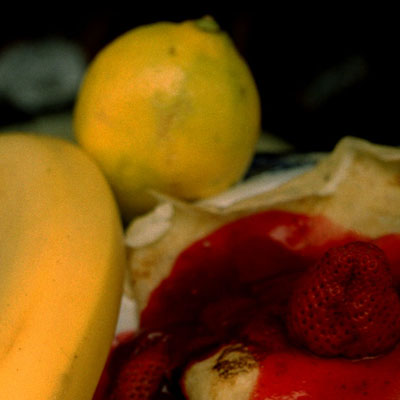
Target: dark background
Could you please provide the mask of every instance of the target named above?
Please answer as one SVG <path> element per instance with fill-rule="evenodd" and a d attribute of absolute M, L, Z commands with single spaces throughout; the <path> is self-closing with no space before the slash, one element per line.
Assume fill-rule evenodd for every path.
<path fill-rule="evenodd" d="M 78 5 L 60 2 L 56 5 L 40 8 L 36 5 L 30 9 L 13 9 L 2 13 L 0 51 L 19 41 L 38 39 L 53 36 L 64 37 L 77 43 L 83 50 L 88 63 L 103 46 L 122 33 L 138 25 L 163 20 L 179 21 L 200 17 L 206 14 L 213 15 L 222 28 L 228 32 L 247 61 L 253 73 L 261 95 L 263 115 L 262 125 L 264 130 L 293 144 L 297 151 L 329 151 L 341 136 L 348 135 L 358 136 L 378 143 L 398 145 L 398 123 L 395 112 L 397 93 L 395 89 L 395 68 L 392 60 L 398 51 L 396 21 L 392 22 L 396 14 L 392 10 L 360 7 L 352 9 L 348 6 L 341 8 L 336 5 L 322 9 L 306 9 L 285 4 L 279 9 L 267 3 L 255 8 L 206 6 L 176 7 L 169 6 L 162 9 L 154 4 L 147 9 L 132 3 L 123 4 L 115 3 L 104 6 L 97 5 L 87 11 Z M 0 103 L 0 125 L 28 119 L 35 116 L 18 109 L 3 99 Z M 71 109 L 72 102 L 59 106 L 57 111 Z"/>

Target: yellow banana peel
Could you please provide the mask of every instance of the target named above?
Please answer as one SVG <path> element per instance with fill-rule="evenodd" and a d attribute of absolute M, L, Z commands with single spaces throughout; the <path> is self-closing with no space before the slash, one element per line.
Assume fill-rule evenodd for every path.
<path fill-rule="evenodd" d="M 12 133 L 0 135 L 0 399 L 5 400 L 87 400 L 91 399 L 107 357 L 118 317 L 126 261 L 123 243 L 123 232 L 117 207 L 108 184 L 94 162 L 74 144 L 60 139 L 31 134 Z"/>

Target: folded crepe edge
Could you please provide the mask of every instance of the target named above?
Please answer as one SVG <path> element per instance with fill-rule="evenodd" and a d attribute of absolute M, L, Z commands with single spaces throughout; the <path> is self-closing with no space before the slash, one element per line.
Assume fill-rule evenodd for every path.
<path fill-rule="evenodd" d="M 392 231 L 400 231 L 400 209 L 394 208 L 392 204 L 400 204 L 400 179 L 392 182 L 393 191 L 387 200 L 379 190 L 383 191 L 387 190 L 386 171 L 382 173 L 382 164 L 396 167 L 394 173 L 400 173 L 400 148 L 374 144 L 363 139 L 348 136 L 340 140 L 332 152 L 322 159 L 311 169 L 274 188 L 249 197 L 241 198 L 224 208 L 213 206 L 212 202 L 202 203 L 190 203 L 159 193 L 154 193 L 160 205 L 150 213 L 132 221 L 126 231 L 126 241 L 130 268 L 126 292 L 138 302 L 138 311 L 143 310 L 153 289 L 168 275 L 178 254 L 189 245 L 225 223 L 243 216 L 273 208 L 313 214 L 325 214 L 343 225 L 373 236 Z M 369 189 L 379 191 L 368 197 L 365 192 L 376 175 L 377 184 Z M 362 215 L 366 208 L 371 210 L 372 217 Z"/>
<path fill-rule="evenodd" d="M 190 203 L 153 190 L 152 195 L 157 199 L 158 205 L 150 212 L 133 220 L 126 229 L 125 236 L 125 242 L 128 247 L 138 248 L 150 245 L 158 240 L 167 233 L 173 219 L 174 209 L 180 209 L 207 214 L 223 215 L 232 213 L 239 214 L 263 208 L 267 208 L 271 203 L 275 205 L 312 196 L 324 197 L 333 194 L 341 181 L 345 178 L 356 154 L 364 154 L 385 162 L 395 162 L 400 161 L 400 148 L 374 144 L 363 139 L 348 136 L 340 140 L 331 154 L 319 161 L 316 166 L 266 191 L 262 190 L 271 177 L 267 174 L 255 183 L 261 187 L 260 193 L 249 197 L 244 193 L 230 205 L 225 207 L 214 205 L 211 198 L 204 202 L 198 202 Z"/>

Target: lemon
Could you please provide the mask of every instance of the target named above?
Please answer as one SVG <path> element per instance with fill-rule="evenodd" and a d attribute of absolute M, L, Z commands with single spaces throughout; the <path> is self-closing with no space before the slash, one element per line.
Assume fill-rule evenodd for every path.
<path fill-rule="evenodd" d="M 152 208 L 155 202 L 149 191 L 154 190 L 187 200 L 196 200 L 221 192 L 242 178 L 251 161 L 260 132 L 260 99 L 254 79 L 248 66 L 229 36 L 221 30 L 213 18 L 208 16 L 198 20 L 179 22 L 159 22 L 137 27 L 120 36 L 103 48 L 89 65 L 79 91 L 74 112 L 74 132 L 78 143 L 96 159 L 113 188 L 123 216 L 127 220 Z"/>

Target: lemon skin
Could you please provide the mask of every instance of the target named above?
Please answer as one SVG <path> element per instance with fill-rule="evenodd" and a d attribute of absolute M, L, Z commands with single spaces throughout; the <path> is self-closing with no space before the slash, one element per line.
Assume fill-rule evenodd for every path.
<path fill-rule="evenodd" d="M 227 34 L 221 31 L 213 19 L 208 17 L 195 21 L 187 21 L 180 23 L 160 22 L 135 28 L 117 38 L 101 50 L 89 66 L 79 92 L 74 112 L 74 130 L 77 142 L 96 159 L 112 186 L 124 218 L 128 220 L 151 209 L 156 202 L 150 193 L 154 190 L 188 200 L 200 199 L 219 193 L 241 179 L 251 161 L 260 132 L 260 99 L 254 79 L 248 66 Z"/>

